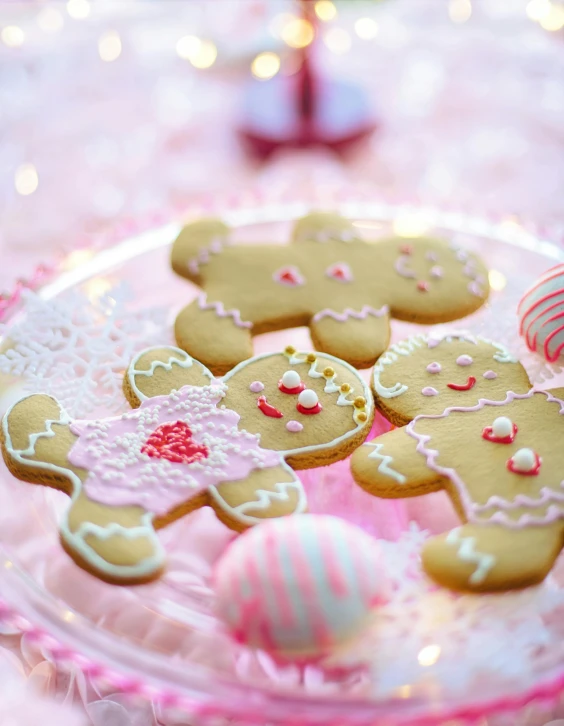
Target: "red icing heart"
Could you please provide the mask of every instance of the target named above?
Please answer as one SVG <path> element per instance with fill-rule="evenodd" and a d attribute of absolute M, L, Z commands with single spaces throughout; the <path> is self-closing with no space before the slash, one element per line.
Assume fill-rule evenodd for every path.
<path fill-rule="evenodd" d="M 187 423 L 180 421 L 161 424 L 151 435 L 140 451 L 153 458 L 162 458 L 174 463 L 190 464 L 208 457 L 209 451 L 205 445 L 198 444 L 192 440 L 192 432 Z"/>
<path fill-rule="evenodd" d="M 275 272 L 273 276 L 275 281 L 288 286 L 299 286 L 304 284 L 304 279 L 298 269 L 289 265 L 288 267 L 284 267 Z"/>

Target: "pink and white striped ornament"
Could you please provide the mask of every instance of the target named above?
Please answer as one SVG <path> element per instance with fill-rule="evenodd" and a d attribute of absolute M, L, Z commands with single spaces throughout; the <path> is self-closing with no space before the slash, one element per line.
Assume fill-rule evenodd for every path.
<path fill-rule="evenodd" d="M 564 262 L 550 269 L 541 276 L 523 296 L 518 307 L 520 333 L 525 339 L 528 348 L 532 351 L 541 354 L 549 362 L 556 362 L 564 349 Z"/>
<path fill-rule="evenodd" d="M 357 527 L 339 518 L 328 515 L 302 514 L 266 522 L 247 531 L 231 544 L 216 566 L 214 576 L 218 615 L 225 622 L 236 639 L 247 645 L 292 659 L 320 657 L 361 632 L 368 621 L 371 611 L 379 602 L 382 588 L 379 571 L 377 545 L 374 539 Z"/>

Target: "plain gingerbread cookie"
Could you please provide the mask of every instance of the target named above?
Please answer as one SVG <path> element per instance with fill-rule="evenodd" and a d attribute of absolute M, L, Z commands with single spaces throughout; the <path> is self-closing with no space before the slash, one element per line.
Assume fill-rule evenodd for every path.
<path fill-rule="evenodd" d="M 229 228 L 217 219 L 202 220 L 185 226 L 172 248 L 172 265 L 175 272 L 201 287 L 202 293 L 177 316 L 175 327 L 176 338 L 179 346 L 204 363 L 218 376 L 253 355 L 252 336 L 277 330 L 308 325 L 315 348 L 347 361 L 357 368 L 371 367 L 389 344 L 391 318 L 426 324 L 446 322 L 461 318 L 477 310 L 487 300 L 489 289 L 487 269 L 478 257 L 444 240 L 428 238 L 408 239 L 394 237 L 369 243 L 358 238 L 353 223 L 335 214 L 315 213 L 296 222 L 291 245 L 231 245 Z"/>
<path fill-rule="evenodd" d="M 165 564 L 165 553 L 155 531 L 201 506 L 211 505 L 219 519 L 237 532 L 268 519 L 306 511 L 306 497 L 301 483 L 293 470 L 330 464 L 350 454 L 367 436 L 375 413 L 369 389 L 350 365 L 323 354 L 302 354 L 289 347 L 285 352 L 258 356 L 237 366 L 221 381 L 214 379 L 208 369 L 178 348 L 161 347 L 146 350 L 133 360 L 124 379 L 124 392 L 135 410 L 117 417 L 94 421 L 72 421 L 54 397 L 34 394 L 17 402 L 6 413 L 2 422 L 2 453 L 9 468 L 18 478 L 64 490 L 73 499 L 60 524 L 61 542 L 72 558 L 82 567 L 102 579 L 120 584 L 146 582 L 159 576 Z"/>

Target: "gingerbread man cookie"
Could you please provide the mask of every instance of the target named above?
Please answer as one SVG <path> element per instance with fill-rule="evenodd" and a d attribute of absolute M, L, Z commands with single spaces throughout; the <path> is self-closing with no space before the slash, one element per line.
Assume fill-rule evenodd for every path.
<path fill-rule="evenodd" d="M 92 421 L 72 421 L 54 397 L 34 394 L 17 402 L 6 413 L 2 422 L 2 453 L 9 468 L 18 478 L 63 490 L 71 496 L 71 504 L 59 527 L 63 546 L 80 566 L 108 582 L 135 584 L 156 578 L 165 566 L 165 553 L 155 531 L 201 506 L 210 505 L 223 522 L 237 532 L 267 519 L 306 511 L 305 491 L 293 470 L 330 464 L 350 454 L 367 436 L 375 413 L 370 392 L 354 368 L 330 356 L 298 353 L 294 349 L 258 356 L 239 365 L 221 381 L 214 379 L 209 370 L 178 348 L 150 348 L 133 359 L 124 379 L 124 392 L 135 410 L 118 417 Z"/>
<path fill-rule="evenodd" d="M 531 391 L 525 370 L 502 345 L 463 333 L 437 337 L 417 336 L 391 347 L 379 360 L 372 377 L 377 406 L 400 427 L 360 447 L 352 456 L 352 474 L 359 485 L 375 496 L 394 498 L 415 496 L 446 489 L 464 526 L 428 541 L 423 550 L 423 566 L 427 573 L 441 584 L 456 590 L 483 591 L 507 590 L 537 583 L 547 575 L 564 541 L 564 493 L 560 484 L 564 479 L 564 451 L 557 442 L 558 432 L 564 424 L 562 391 L 547 393 Z"/>
<path fill-rule="evenodd" d="M 340 358 L 359 368 L 370 367 L 389 344 L 391 317 L 426 324 L 451 321 L 466 316 L 477 309 L 486 301 L 489 291 L 487 269 L 476 256 L 443 240 L 429 238 L 405 239 L 396 237 L 368 243 L 359 239 L 353 224 L 337 215 L 316 213 L 296 222 L 291 245 L 231 245 L 229 228 L 217 219 L 202 220 L 184 227 L 172 249 L 172 266 L 177 273 L 201 287 L 203 292 L 177 316 L 175 330 L 178 345 L 203 362 L 216 374 L 224 374 L 236 364 L 252 356 L 252 335 L 308 324 L 315 348 Z"/>

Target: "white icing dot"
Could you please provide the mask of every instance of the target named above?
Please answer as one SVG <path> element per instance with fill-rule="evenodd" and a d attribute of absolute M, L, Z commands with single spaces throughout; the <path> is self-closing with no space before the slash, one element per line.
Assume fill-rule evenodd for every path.
<path fill-rule="evenodd" d="M 283 374 L 282 379 L 282 383 L 286 388 L 290 389 L 297 388 L 301 383 L 300 376 L 298 372 L 294 370 L 288 370 Z"/>
<path fill-rule="evenodd" d="M 536 459 L 535 454 L 531 448 L 522 448 L 516 452 L 512 458 L 514 467 L 516 470 L 526 472 L 530 471 L 536 466 Z"/>
<path fill-rule="evenodd" d="M 314 408 L 318 403 L 318 397 L 316 393 L 311 389 L 305 389 L 300 393 L 298 397 L 298 401 L 300 405 L 307 409 Z"/>
<path fill-rule="evenodd" d="M 503 438 L 507 437 L 511 435 L 513 430 L 513 426 L 512 422 L 509 418 L 505 417 L 499 417 L 494 420 L 492 427 L 492 431 L 496 438 Z"/>

